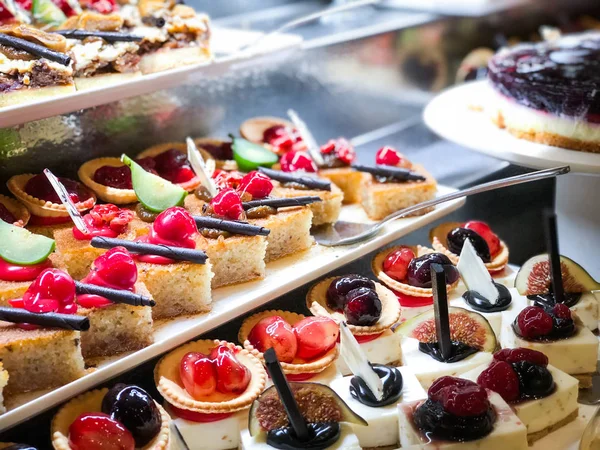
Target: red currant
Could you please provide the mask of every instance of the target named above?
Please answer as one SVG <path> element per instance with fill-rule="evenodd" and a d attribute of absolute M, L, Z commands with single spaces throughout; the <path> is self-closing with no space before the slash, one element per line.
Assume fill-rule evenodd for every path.
<path fill-rule="evenodd" d="M 72 422 L 69 428 L 69 445 L 74 450 L 135 450 L 135 442 L 131 433 L 120 423 L 104 413 L 97 412 L 95 413 L 85 413 L 81 415 Z"/>
<path fill-rule="evenodd" d="M 398 151 L 393 148 L 388 146 L 384 146 L 377 151 L 376 156 L 376 164 L 381 165 L 396 166 L 400 165 L 403 159 L 401 155 Z"/>
<path fill-rule="evenodd" d="M 559 303 L 555 305 L 554 304 L 552 311 L 557 318 L 566 319 L 571 319 L 571 312 L 569 308 L 569 307 L 564 304 L 560 303 Z"/>
<path fill-rule="evenodd" d="M 520 312 L 517 318 L 517 323 L 521 336 L 527 339 L 529 339 L 547 335 L 552 332 L 553 326 L 553 318 L 541 308 L 536 306 L 528 306 Z"/>
<path fill-rule="evenodd" d="M 237 192 L 230 188 L 228 188 L 221 191 L 212 199 L 211 204 L 215 213 L 219 216 L 234 220 L 238 220 L 243 215 L 244 211 L 240 197 Z"/>
<path fill-rule="evenodd" d="M 312 173 L 316 173 L 318 169 L 316 165 L 312 159 L 307 152 L 303 151 L 293 151 L 285 154 L 281 157 L 280 162 L 282 171 L 287 172 L 291 172 L 302 171 Z"/>
<path fill-rule="evenodd" d="M 492 256 L 497 254 L 500 250 L 500 241 L 497 235 L 493 233 L 491 229 L 487 223 L 480 221 L 468 221 L 464 226 L 464 228 L 469 229 L 475 232 L 481 236 L 485 240 L 488 245 L 489 251 Z"/>
<path fill-rule="evenodd" d="M 195 248 L 195 238 L 198 232 L 197 227 L 194 220 L 188 211 L 180 207 L 172 207 L 159 214 L 153 224 L 149 240 L 152 244 L 161 244 L 189 248 Z"/>
<path fill-rule="evenodd" d="M 415 257 L 414 253 L 410 248 L 404 247 L 389 254 L 384 261 L 383 266 L 383 271 L 394 280 L 398 281 L 402 281 L 406 279 L 409 264 Z"/>
<path fill-rule="evenodd" d="M 508 402 L 517 400 L 520 396 L 520 388 L 518 375 L 513 368 L 512 365 L 504 361 L 493 361 L 491 365 L 480 374 L 477 381 L 482 387 L 496 392 L 501 395 L 504 400 Z"/>
<path fill-rule="evenodd" d="M 252 171 L 243 177 L 238 188 L 241 194 L 246 193 L 250 194 L 254 200 L 267 197 L 273 189 L 273 184 L 268 176 L 256 171 Z"/>

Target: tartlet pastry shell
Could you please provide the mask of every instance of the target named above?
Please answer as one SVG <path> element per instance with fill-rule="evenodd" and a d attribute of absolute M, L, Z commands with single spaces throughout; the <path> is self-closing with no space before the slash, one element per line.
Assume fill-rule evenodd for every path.
<path fill-rule="evenodd" d="M 401 245 L 386 248 L 376 254 L 372 261 L 371 267 L 374 274 L 380 281 L 393 290 L 404 294 L 416 297 L 433 297 L 433 292 L 432 288 L 424 288 L 412 286 L 408 284 L 397 281 L 388 276 L 383 270 L 383 263 L 389 254 L 401 248 L 410 248 L 415 253 L 416 257 L 419 257 L 429 253 L 433 253 L 433 250 L 423 246 L 405 246 Z M 449 293 L 457 287 L 459 280 L 456 280 L 453 284 L 447 285 L 447 292 Z"/>
<path fill-rule="evenodd" d="M 501 271 L 508 264 L 509 256 L 509 252 L 508 248 L 504 242 L 500 239 L 500 250 L 496 256 L 488 263 L 484 263 L 489 272 L 492 273 Z M 432 247 L 438 252 L 445 254 L 455 265 L 458 264 L 459 256 L 450 251 L 446 246 L 445 239 L 443 243 L 437 236 L 431 236 L 432 243 Z M 444 227 L 439 231 L 445 235 L 453 229 L 462 225 L 460 222 L 449 222 L 437 227 L 438 228 Z"/>
<path fill-rule="evenodd" d="M 399 321 L 401 313 L 400 305 L 395 295 L 388 289 L 375 281 L 376 292 L 381 300 L 382 308 L 381 315 L 377 323 L 371 326 L 360 326 L 348 324 L 349 330 L 355 335 L 367 335 L 380 333 L 390 328 Z M 307 295 L 306 299 L 307 305 L 311 312 L 316 316 L 322 316 L 329 317 L 339 323 L 346 320 L 344 314 L 333 310 L 328 307 L 326 301 L 326 293 L 328 288 L 332 281 L 339 277 L 330 277 L 322 280 L 312 286 Z"/>
<path fill-rule="evenodd" d="M 153 146 L 149 148 L 137 155 L 136 159 L 139 159 L 147 157 L 155 157 L 160 154 L 168 150 L 173 149 L 177 150 L 187 155 L 187 146 L 185 143 L 175 142 L 171 142 Z M 201 183 L 199 178 L 196 176 L 185 183 L 174 183 L 189 192 L 197 188 Z"/>
<path fill-rule="evenodd" d="M 247 409 L 262 392 L 266 384 L 267 374 L 260 360 L 253 355 L 247 350 L 226 341 L 212 340 L 198 340 L 184 345 L 165 355 L 155 367 L 154 376 L 158 391 L 168 403 L 178 408 L 207 414 L 216 413 L 227 413 Z M 243 393 L 232 399 L 224 401 L 199 401 L 190 396 L 183 386 L 179 384 L 180 361 L 187 352 L 200 352 L 208 355 L 211 349 L 219 345 L 225 345 L 235 351 L 238 361 L 248 368 L 252 375 L 249 385 Z"/>
<path fill-rule="evenodd" d="M 264 144 L 263 138 L 265 130 L 277 125 L 282 125 L 291 128 L 295 128 L 293 123 L 287 120 L 281 118 L 269 116 L 260 116 L 251 118 L 243 122 L 240 127 L 240 135 L 244 138 L 252 142 L 260 144 Z M 267 144 L 269 148 L 271 147 Z"/>
<path fill-rule="evenodd" d="M 235 160 L 221 160 L 217 159 L 209 152 L 203 148 L 204 143 L 205 144 L 221 145 L 224 141 L 220 139 L 210 138 L 195 138 L 194 142 L 198 148 L 204 159 L 206 161 L 210 159 L 215 161 L 216 168 L 225 170 L 229 171 L 238 170 L 238 166 Z"/>
<path fill-rule="evenodd" d="M 24 191 L 25 186 L 29 180 L 35 176 L 35 174 L 22 174 L 11 177 L 7 183 L 8 189 L 26 206 L 30 213 L 40 217 L 69 217 L 66 207 L 62 204 L 54 203 L 33 197 Z M 91 196 L 83 202 L 79 202 L 74 204 L 81 213 L 92 208 L 96 202 L 96 196 L 93 191 L 90 191 Z"/>
<path fill-rule="evenodd" d="M 73 399 L 63 406 L 53 418 L 51 427 L 52 433 L 52 444 L 55 450 L 70 450 L 68 435 L 69 427 L 74 420 L 82 414 L 86 412 L 100 412 L 102 399 L 109 389 L 107 388 L 90 391 Z M 161 428 L 159 432 L 152 441 L 142 448 L 142 450 L 165 450 L 169 448 L 170 434 L 170 418 L 166 411 L 157 403 L 155 402 L 160 412 L 162 421 Z"/>
<path fill-rule="evenodd" d="M 120 189 L 108 186 L 95 182 L 93 178 L 96 171 L 103 166 L 120 167 L 124 165 L 119 158 L 113 157 L 106 157 L 104 158 L 99 158 L 88 161 L 81 166 L 78 171 L 78 175 L 81 181 L 89 188 L 95 192 L 102 201 L 119 205 L 134 203 L 138 201 L 134 189 Z"/>
<path fill-rule="evenodd" d="M 245 319 L 240 328 L 238 335 L 238 340 L 243 343 L 244 348 L 264 363 L 264 355 L 249 342 L 248 337 L 253 327 L 263 318 L 277 315 L 281 317 L 292 326 L 307 316 L 291 312 L 279 310 L 267 310 L 253 315 Z M 338 356 L 338 349 L 335 345 L 332 349 L 318 359 L 309 362 L 301 363 L 293 363 L 279 362 L 285 374 L 297 374 L 320 373 L 332 364 Z"/>
<path fill-rule="evenodd" d="M 17 220 L 17 221 L 12 224 L 16 226 L 22 227 L 26 226 L 30 218 L 30 213 L 26 207 L 18 201 L 14 199 L 0 194 L 0 204 L 3 204 L 8 210 Z"/>

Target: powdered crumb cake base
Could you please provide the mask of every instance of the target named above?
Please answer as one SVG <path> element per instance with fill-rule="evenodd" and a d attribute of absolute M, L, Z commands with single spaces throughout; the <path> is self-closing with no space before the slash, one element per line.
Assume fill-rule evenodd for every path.
<path fill-rule="evenodd" d="M 534 433 L 528 434 L 527 438 L 529 446 L 533 445 L 534 443 L 571 422 L 577 419 L 579 410 L 575 410 L 565 418 L 547 428 Z"/>
<path fill-rule="evenodd" d="M 328 179 L 343 192 L 343 204 L 351 204 L 360 202 L 360 194 L 362 182 L 363 182 L 364 174 L 349 167 L 344 167 L 340 168 L 323 169 L 318 172 L 320 176 Z"/>
<path fill-rule="evenodd" d="M 274 188 L 271 195 L 274 197 L 285 198 L 291 198 L 307 196 L 316 196 L 321 197 L 322 201 L 310 204 L 309 206 L 313 213 L 312 224 L 314 226 L 325 224 L 334 223 L 338 220 L 341 210 L 344 195 L 341 189 L 332 183 L 331 186 L 331 191 L 294 189 L 279 186 Z"/>
<path fill-rule="evenodd" d="M 55 450 L 71 450 L 68 437 L 69 431 L 69 427 L 81 414 L 86 413 L 100 412 L 102 401 L 109 389 L 105 388 L 98 390 L 94 390 L 81 395 L 73 399 L 61 407 L 53 419 L 51 424 L 52 440 L 52 445 Z M 159 410 L 161 417 L 161 426 L 159 431 L 155 438 L 145 446 L 140 450 L 165 450 L 170 448 L 170 417 L 166 412 L 159 404 L 155 402 Z"/>

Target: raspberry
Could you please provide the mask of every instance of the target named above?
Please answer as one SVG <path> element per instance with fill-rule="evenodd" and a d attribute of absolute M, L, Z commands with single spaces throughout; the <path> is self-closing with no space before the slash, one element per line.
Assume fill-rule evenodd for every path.
<path fill-rule="evenodd" d="M 393 148 L 388 146 L 384 146 L 377 151 L 376 156 L 376 164 L 380 165 L 397 166 L 401 163 L 403 159 L 400 153 Z"/>
<path fill-rule="evenodd" d="M 530 339 L 551 334 L 553 327 L 553 322 L 552 317 L 541 308 L 536 306 L 528 306 L 520 312 L 517 318 L 517 323 L 521 336 L 527 339 Z"/>
<path fill-rule="evenodd" d="M 569 308 L 565 304 L 559 303 L 553 306 L 552 310 L 553 314 L 558 318 L 563 319 L 571 319 L 571 312 Z"/>
<path fill-rule="evenodd" d="M 307 152 L 303 151 L 293 151 L 285 154 L 281 157 L 280 162 L 282 171 L 287 172 L 303 171 L 305 172 L 316 173 L 318 169 L 316 165 Z"/>
<path fill-rule="evenodd" d="M 490 407 L 488 397 L 484 388 L 471 381 L 447 376 L 437 379 L 429 389 L 429 398 L 433 401 L 440 402 L 446 411 L 457 416 L 472 416 L 484 414 Z"/>
<path fill-rule="evenodd" d="M 526 348 L 516 348 L 512 349 L 502 349 L 494 354 L 494 360 L 499 361 L 504 361 L 512 364 L 521 361 L 526 361 L 545 367 L 548 365 L 548 357 L 541 352 Z"/>
<path fill-rule="evenodd" d="M 253 199 L 258 199 L 267 197 L 273 189 L 273 184 L 268 176 L 256 171 L 252 171 L 243 177 L 239 185 L 238 189 L 241 195 L 247 193 L 251 195 Z"/>
<path fill-rule="evenodd" d="M 480 386 L 498 393 L 505 401 L 509 402 L 517 400 L 520 396 L 519 379 L 512 365 L 505 361 L 493 361 L 491 365 L 480 374 L 477 380 Z"/>
<path fill-rule="evenodd" d="M 324 155 L 334 155 L 338 159 L 344 163 L 350 165 L 356 158 L 356 153 L 352 145 L 344 138 L 339 138 L 334 140 L 330 140 L 320 148 L 320 152 Z"/>

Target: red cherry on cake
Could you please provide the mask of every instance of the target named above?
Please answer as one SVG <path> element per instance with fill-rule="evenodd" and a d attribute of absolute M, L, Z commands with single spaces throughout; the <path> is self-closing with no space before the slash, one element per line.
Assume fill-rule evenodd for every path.
<path fill-rule="evenodd" d="M 94 181 L 102 185 L 119 189 L 133 189 L 131 173 L 129 167 L 124 165 L 119 167 L 111 166 L 106 165 L 101 167 L 96 170 L 93 176 Z"/>
<path fill-rule="evenodd" d="M 490 366 L 483 371 L 479 376 L 477 380 L 478 384 L 485 388 L 496 392 L 501 395 L 504 400 L 508 402 L 517 400 L 520 396 L 520 391 L 519 378 L 512 365 L 508 362 L 500 360 L 501 361 L 493 361 Z"/>
<path fill-rule="evenodd" d="M 308 153 L 304 151 L 292 151 L 294 152 L 289 152 L 283 155 L 280 160 L 281 169 L 285 172 L 292 172 L 301 171 L 313 173 L 316 173 L 318 169 L 316 165 Z"/>
<path fill-rule="evenodd" d="M 273 189 L 273 184 L 270 178 L 264 174 L 256 171 L 252 171 L 243 177 L 238 188 L 241 194 L 246 193 L 250 194 L 254 200 L 267 197 Z"/>
<path fill-rule="evenodd" d="M 393 148 L 388 146 L 384 146 L 377 151 L 376 156 L 376 164 L 381 165 L 396 166 L 400 165 L 403 159 L 401 155 L 398 151 Z"/>
<path fill-rule="evenodd" d="M 261 352 L 263 352 L 272 347 L 275 351 L 279 360 L 286 363 L 291 363 L 294 359 L 297 353 L 298 347 L 297 339 L 293 329 L 281 316 L 272 316 L 261 319 L 251 330 L 248 337 L 249 342 L 257 349 Z"/>
<path fill-rule="evenodd" d="M 251 372 L 247 367 L 239 362 L 234 353 L 230 348 L 224 345 L 220 345 L 212 350 L 209 356 L 216 368 L 217 380 L 217 390 L 222 393 L 234 393 L 239 394 L 245 391 L 251 380 Z"/>
<path fill-rule="evenodd" d="M 69 428 L 69 445 L 74 450 L 135 450 L 135 442 L 131 433 L 120 423 L 104 413 L 97 412 L 95 413 L 85 413 L 81 415 L 72 422 Z"/>
<path fill-rule="evenodd" d="M 526 348 L 516 348 L 510 349 L 506 348 L 494 353 L 494 360 L 499 361 L 504 361 L 511 364 L 522 361 L 526 361 L 540 366 L 547 367 L 548 363 L 548 357 L 544 353 L 534 350 Z"/>
<path fill-rule="evenodd" d="M 410 248 L 404 247 L 389 254 L 384 261 L 383 266 L 383 270 L 388 276 L 397 281 L 402 281 L 406 279 L 409 264 L 411 260 L 415 258 L 414 252 Z"/>
<path fill-rule="evenodd" d="M 469 229 L 475 232 L 481 236 L 485 240 L 488 245 L 489 251 L 492 256 L 497 254 L 501 250 L 500 241 L 497 235 L 493 233 L 491 229 L 487 223 L 480 221 L 470 221 L 464 224 L 464 228 Z"/>
<path fill-rule="evenodd" d="M 488 410 L 490 406 L 487 394 L 484 388 L 471 381 L 454 377 L 446 376 L 438 379 L 432 384 L 428 391 L 429 400 L 440 402 L 446 411 L 457 416 L 471 416 L 483 414 Z"/>
<path fill-rule="evenodd" d="M 337 323 L 331 319 L 326 317 L 306 317 L 294 325 L 293 329 L 298 343 L 297 357 L 309 361 L 319 358 L 333 348 L 336 344 L 339 334 L 339 327 Z"/>
<path fill-rule="evenodd" d="M 541 308 L 536 306 L 528 306 L 520 312 L 517 318 L 517 323 L 520 335 L 526 339 L 530 339 L 547 335 L 552 332 L 553 326 L 553 320 L 551 316 Z"/>
<path fill-rule="evenodd" d="M 115 289 L 130 290 L 133 288 L 137 280 L 138 274 L 137 267 L 130 253 L 123 247 L 114 247 L 94 260 L 92 272 L 82 281 L 84 282 Z"/>
<path fill-rule="evenodd" d="M 8 210 L 4 204 L 0 203 L 0 220 L 2 220 L 7 223 L 12 224 L 17 221 L 16 217 Z"/>
<path fill-rule="evenodd" d="M 159 214 L 153 224 L 150 234 L 149 241 L 154 244 L 161 244 L 189 248 L 195 248 L 195 238 L 198 232 L 195 222 L 191 215 L 184 209 L 180 207 L 172 207 Z"/>
<path fill-rule="evenodd" d="M 215 213 L 219 216 L 234 220 L 238 220 L 244 212 L 240 197 L 237 192 L 230 188 L 222 190 L 211 200 L 211 205 Z"/>
<path fill-rule="evenodd" d="M 23 295 L 23 307 L 29 311 L 37 313 L 55 312 L 64 313 L 71 313 L 76 311 L 76 305 L 74 304 L 75 294 L 75 284 L 72 278 L 66 273 L 57 269 L 46 269 L 36 278 Z"/>
<path fill-rule="evenodd" d="M 201 400 L 215 392 L 217 388 L 217 373 L 212 360 L 207 356 L 199 352 L 191 352 L 184 355 L 180 363 L 180 377 L 186 391 L 196 400 Z"/>

